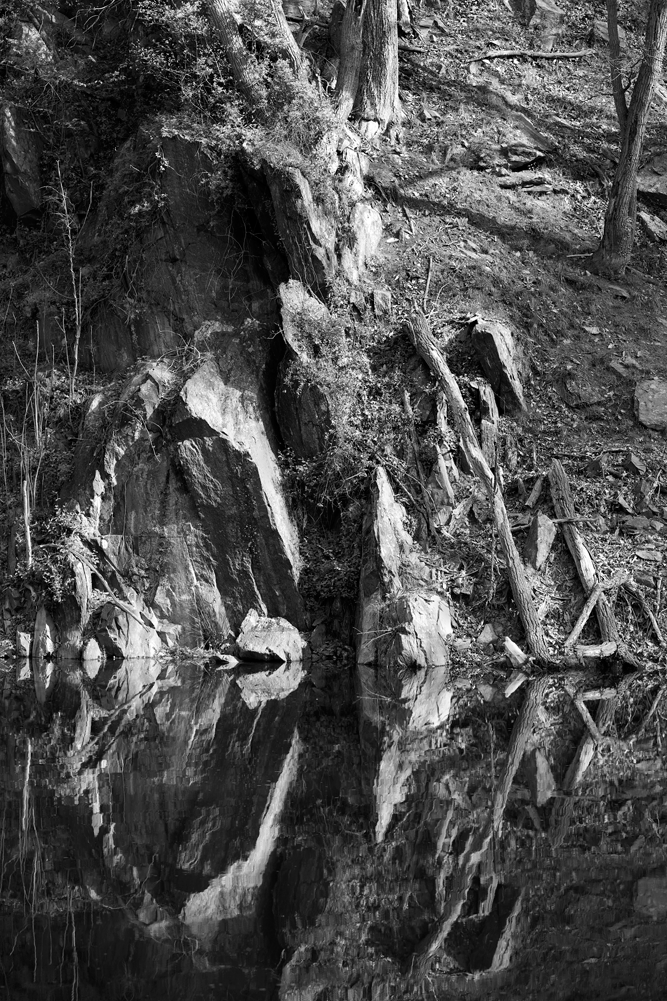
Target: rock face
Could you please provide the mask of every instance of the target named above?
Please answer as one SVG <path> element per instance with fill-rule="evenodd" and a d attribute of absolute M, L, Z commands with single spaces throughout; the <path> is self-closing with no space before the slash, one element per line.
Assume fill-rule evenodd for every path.
<path fill-rule="evenodd" d="M 473 346 L 478 356 L 482 368 L 496 396 L 500 410 L 509 412 L 526 409 L 520 373 L 521 360 L 512 332 L 506 325 L 496 321 L 488 321 L 479 318 L 474 324 L 471 337 Z"/>
<path fill-rule="evenodd" d="M 233 630 L 244 612 L 253 607 L 300 622 L 302 614 L 298 588 L 298 538 L 283 497 L 276 458 L 268 438 L 255 377 L 243 353 L 233 341 L 219 363 L 207 362 L 184 385 L 173 423 L 182 474 L 200 517 L 207 526 L 207 540 L 214 553 L 216 582 Z"/>
<path fill-rule="evenodd" d="M 313 458 L 322 452 L 332 428 L 332 393 L 330 388 L 324 385 L 318 370 L 317 355 L 322 349 L 327 350 L 344 336 L 338 324 L 334 322 L 327 307 L 308 293 L 300 281 L 290 280 L 279 287 L 283 335 L 287 348 L 286 354 L 280 365 L 275 397 L 277 421 L 285 444 L 292 450 L 297 458 Z"/>
<path fill-rule="evenodd" d="M 82 347 L 82 362 L 108 372 L 122 372 L 139 357 L 158 357 L 194 341 L 197 332 L 208 331 L 214 336 L 229 335 L 241 329 L 245 321 L 271 327 L 277 320 L 274 297 L 266 276 L 261 249 L 250 242 L 250 252 L 244 252 L 234 235 L 234 202 L 211 204 L 202 185 L 194 181 L 200 175 L 202 151 L 199 144 L 152 129 L 143 129 L 120 149 L 112 173 L 115 182 L 110 185 L 89 235 L 81 237 L 94 249 L 107 239 L 114 218 L 120 211 L 137 221 L 127 266 L 136 276 L 136 285 L 142 291 L 134 302 L 131 327 L 126 318 L 125 289 L 121 289 L 92 314 L 93 336 Z M 136 180 L 150 173 L 158 160 L 164 168 L 157 172 L 154 196 L 168 209 L 143 222 L 147 194 Z M 94 360 L 90 356 L 90 344 L 94 344 Z"/>
<path fill-rule="evenodd" d="M 19 109 L 13 105 L 5 104 L 0 109 L 1 116 L 0 149 L 6 194 L 16 214 L 20 218 L 40 211 L 42 204 L 41 181 L 39 166 L 40 144 L 36 133 L 28 128 Z"/>
<path fill-rule="evenodd" d="M 125 610 L 110 602 L 101 609 L 96 640 L 107 659 L 119 659 L 150 658 L 157 656 L 161 648 L 161 641 L 156 629 L 155 617 L 148 614 L 141 599 L 136 597 L 132 606 Z"/>
<path fill-rule="evenodd" d="M 90 537 L 104 542 L 105 561 L 122 574 L 140 571 L 145 577 L 137 619 L 114 607 L 107 609 L 97 637 L 109 656 L 153 656 L 163 640 L 168 645 L 199 646 L 205 642 L 222 643 L 238 628 L 251 607 L 262 614 L 283 615 L 298 626 L 304 617 L 298 589 L 298 538 L 284 501 L 274 449 L 268 398 L 263 379 L 261 343 L 250 336 L 242 346 L 235 338 L 221 343 L 215 359 L 206 360 L 184 381 L 178 370 L 161 363 L 143 365 L 110 406 L 104 396 L 91 400 L 70 495 L 79 503 Z M 95 442 L 100 440 L 99 414 L 111 416 L 111 429 L 101 453 Z"/>
<path fill-rule="evenodd" d="M 634 400 L 635 413 L 639 422 L 649 428 L 656 430 L 667 430 L 667 381 L 659 378 L 642 381 L 636 386 Z"/>
<path fill-rule="evenodd" d="M 314 198 L 309 182 L 297 167 L 276 168 L 265 161 L 263 168 L 271 194 L 278 232 L 287 254 L 291 274 L 303 281 L 306 286 L 323 291 L 336 272 L 338 264 L 336 253 L 336 228 L 329 211 Z"/>

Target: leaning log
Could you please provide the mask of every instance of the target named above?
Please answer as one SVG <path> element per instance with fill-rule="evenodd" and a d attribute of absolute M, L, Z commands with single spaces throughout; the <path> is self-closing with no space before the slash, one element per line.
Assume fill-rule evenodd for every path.
<path fill-rule="evenodd" d="M 582 585 L 587 597 L 593 592 L 599 582 L 597 571 L 589 551 L 575 523 L 577 517 L 569 481 L 562 464 L 558 459 L 554 459 L 549 474 L 549 479 L 552 499 L 557 516 L 561 521 L 562 531 L 567 545 L 576 567 Z M 605 593 L 601 592 L 597 599 L 595 608 L 603 643 L 613 642 L 617 644 L 619 656 L 634 667 L 638 667 L 636 659 L 630 652 L 620 635 L 612 606 Z"/>
<path fill-rule="evenodd" d="M 497 480 L 482 453 L 469 412 L 456 381 L 432 335 L 425 316 L 417 314 L 412 322 L 407 323 L 408 332 L 414 345 L 442 386 L 457 431 L 460 437 L 467 462 L 484 487 L 492 504 L 496 527 L 507 565 L 511 588 L 524 628 L 531 651 L 538 661 L 545 663 L 549 661 L 549 652 L 544 633 L 525 574 L 522 562 L 513 538 L 505 504 Z"/>

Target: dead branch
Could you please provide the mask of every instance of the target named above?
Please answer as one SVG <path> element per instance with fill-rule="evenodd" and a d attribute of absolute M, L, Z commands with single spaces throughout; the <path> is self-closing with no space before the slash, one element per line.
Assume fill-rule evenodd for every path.
<path fill-rule="evenodd" d="M 522 50 L 499 50 L 485 53 L 467 61 L 468 65 L 486 60 L 502 58 L 517 58 L 546 59 L 550 60 L 557 59 L 576 59 L 583 58 L 594 53 L 595 49 L 588 49 L 573 51 L 553 52 L 520 49 Z"/>
<path fill-rule="evenodd" d="M 417 351 L 426 362 L 441 384 L 461 440 L 466 459 L 485 489 L 493 507 L 496 527 L 507 565 L 511 588 L 526 634 L 531 651 L 538 661 L 545 663 L 549 661 L 549 651 L 541 622 L 537 614 L 531 590 L 526 579 L 524 568 L 513 538 L 505 504 L 496 479 L 481 451 L 470 415 L 457 383 L 432 335 L 424 314 L 417 314 L 412 322 L 408 322 L 407 330 Z"/>
<path fill-rule="evenodd" d="M 568 478 L 560 461 L 555 459 L 552 464 L 549 474 L 550 488 L 556 514 L 567 521 L 562 523 L 562 530 L 581 582 L 588 597 L 598 582 L 597 572 L 591 556 L 578 529 L 570 522 L 577 516 Z M 603 643 L 612 642 L 617 645 L 619 654 L 623 660 L 635 667 L 639 667 L 636 659 L 629 651 L 625 642 L 621 639 L 612 607 L 605 594 L 601 593 L 597 599 L 595 607 Z"/>
<path fill-rule="evenodd" d="M 608 581 L 603 582 L 599 581 L 592 590 L 573 628 L 564 645 L 565 652 L 572 648 L 580 635 L 588 619 L 600 596 L 604 591 L 615 587 L 626 582 L 628 578 L 628 574 L 623 570 L 612 576 Z"/>

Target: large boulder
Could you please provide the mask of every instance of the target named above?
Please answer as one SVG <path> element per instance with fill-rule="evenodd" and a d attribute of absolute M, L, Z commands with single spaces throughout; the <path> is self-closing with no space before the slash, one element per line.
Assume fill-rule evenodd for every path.
<path fill-rule="evenodd" d="M 652 158 L 638 173 L 638 193 L 652 197 L 661 207 L 667 206 L 667 153 L 663 153 Z"/>
<path fill-rule="evenodd" d="M 110 601 L 102 608 L 96 638 L 106 657 L 113 659 L 153 658 L 159 654 L 162 644 L 154 622 L 145 608 L 142 600 L 138 596 L 130 607 L 122 608 Z"/>
<path fill-rule="evenodd" d="M 276 661 L 289 663 L 303 660 L 307 646 L 298 629 L 285 619 L 261 616 L 251 608 L 241 626 L 241 630 L 236 642 L 236 650 L 240 660 L 255 661 Z"/>
<path fill-rule="evenodd" d="M 667 430 L 667 381 L 657 377 L 652 379 L 642 381 L 636 385 L 634 400 L 635 413 L 639 422 L 645 426 L 654 430 Z"/>
<path fill-rule="evenodd" d="M 232 341 L 219 364 L 212 360 L 204 363 L 185 384 L 180 393 L 173 426 L 181 472 L 190 498 L 194 503 L 213 563 L 217 587 L 225 606 L 230 626 L 235 629 L 250 608 L 285 617 L 299 626 L 304 616 L 297 584 L 299 573 L 298 537 L 283 495 L 276 457 L 267 436 L 268 414 L 262 412 L 257 374 L 241 345 Z"/>
<path fill-rule="evenodd" d="M 239 335 L 228 339 L 215 360 L 210 356 L 184 380 L 177 366 L 155 362 L 142 365 L 122 388 L 119 399 L 111 391 L 94 396 L 84 419 L 73 481 L 66 494 L 81 510 L 82 532 L 101 548 L 102 571 L 119 598 L 124 600 L 122 581 L 131 577 L 150 612 L 148 639 L 135 636 L 136 628 L 121 609 L 107 608 L 98 639 L 109 656 L 153 656 L 160 640 L 169 647 L 219 646 L 237 632 L 249 608 L 302 626 L 303 610 L 298 588 L 298 538 L 283 495 L 271 424 L 263 338 Z M 144 653 L 136 653 L 137 640 Z"/>
<path fill-rule="evenodd" d="M 474 321 L 471 334 L 472 344 L 477 354 L 482 368 L 496 396 L 501 412 L 521 411 L 526 409 L 521 377 L 522 357 L 511 330 L 504 324 L 498 321 L 489 321 L 479 318 Z"/>

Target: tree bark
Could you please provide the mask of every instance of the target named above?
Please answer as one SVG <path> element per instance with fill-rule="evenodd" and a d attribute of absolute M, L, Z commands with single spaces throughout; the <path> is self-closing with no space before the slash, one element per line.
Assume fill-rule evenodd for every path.
<path fill-rule="evenodd" d="M 589 265 L 590 270 L 616 275 L 623 274 L 630 260 L 635 237 L 637 197 L 637 177 L 640 159 L 650 108 L 661 73 L 667 35 L 667 0 L 651 0 L 647 24 L 643 58 L 628 110 L 620 157 L 609 198 L 602 240 Z"/>
<path fill-rule="evenodd" d="M 230 66 L 235 84 L 239 90 L 248 101 L 253 102 L 258 98 L 257 86 L 252 81 L 256 75 L 257 63 L 255 59 L 244 45 L 239 32 L 238 25 L 227 0 L 205 0 L 205 8 L 212 26 L 221 43 Z"/>
<path fill-rule="evenodd" d="M 401 116 L 398 94 L 398 29 L 396 0 L 367 0 L 367 7 L 363 25 L 363 61 L 354 115 L 359 121 L 360 130 L 369 138 L 378 133 L 382 133 Z"/>
<path fill-rule="evenodd" d="M 221 42 L 230 65 L 235 83 L 243 95 L 252 103 L 258 102 L 260 96 L 257 83 L 257 61 L 245 46 L 239 32 L 238 25 L 227 0 L 205 0 L 205 7 L 214 30 Z M 268 0 L 264 11 L 274 47 L 288 59 L 297 75 L 301 72 L 304 63 L 303 54 L 290 29 L 280 0 Z"/>
<path fill-rule="evenodd" d="M 343 120 L 347 120 L 352 112 L 358 88 L 363 52 L 363 28 L 368 0 L 348 0 L 341 27 L 340 61 L 335 91 L 333 97 L 334 108 L 337 116 Z"/>
<path fill-rule="evenodd" d="M 622 142 L 626 130 L 628 109 L 622 83 L 621 68 L 621 53 L 618 26 L 618 5 L 617 0 L 607 0 L 609 48 L 609 56 L 613 97 L 619 124 L 620 135 Z"/>
<path fill-rule="evenodd" d="M 277 33 L 279 47 L 283 49 L 293 68 L 296 75 L 300 74 L 304 64 L 304 58 L 303 53 L 296 41 L 287 21 L 281 0 L 269 0 L 272 13 L 273 24 Z"/>

